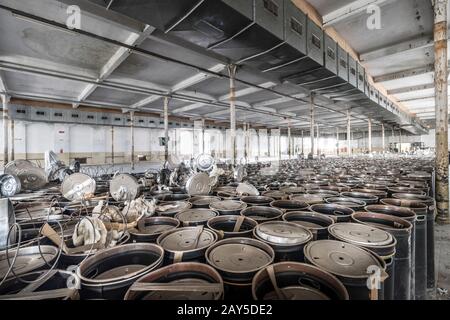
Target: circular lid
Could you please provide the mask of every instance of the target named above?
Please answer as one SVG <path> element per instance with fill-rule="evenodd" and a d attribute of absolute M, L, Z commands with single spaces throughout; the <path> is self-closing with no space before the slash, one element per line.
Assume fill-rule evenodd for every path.
<path fill-rule="evenodd" d="M 15 176 L 14 175 L 6 174 L 2 174 L 4 175 L 0 175 L 0 195 L 2 195 L 5 197 L 10 197 L 20 192 L 21 186 L 20 180 Z"/>
<path fill-rule="evenodd" d="M 182 290 L 184 284 L 190 284 L 188 285 L 197 284 L 207 284 L 212 283 L 206 280 L 195 278 L 184 278 L 167 282 L 173 284 L 177 284 L 180 289 L 179 291 L 153 291 L 146 294 L 140 300 L 214 300 L 217 293 L 215 292 L 187 291 Z"/>
<path fill-rule="evenodd" d="M 49 246 L 43 245 L 39 248 L 38 246 L 24 247 L 20 248 L 14 265 L 13 270 L 16 275 L 21 275 L 27 273 L 45 266 L 47 262 L 52 264 L 52 262 L 58 254 L 58 249 L 53 246 Z M 3 279 L 6 275 L 10 267 L 10 263 L 12 263 L 16 254 L 16 250 L 13 249 L 8 251 L 8 256 L 5 251 L 0 252 L 0 279 Z M 7 276 L 10 277 L 15 276 L 12 272 Z"/>
<path fill-rule="evenodd" d="M 224 243 L 220 242 L 207 253 L 207 259 L 210 264 L 217 269 L 228 272 L 239 273 L 243 273 L 254 272 L 272 263 L 273 261 L 273 256 L 260 247 L 253 243 L 258 240 L 249 239 L 250 241 L 238 241 L 242 238 L 234 238 L 236 241 L 227 241 Z"/>
<path fill-rule="evenodd" d="M 166 203 L 157 206 L 156 208 L 156 212 L 161 215 L 172 215 L 190 208 L 191 207 L 191 203 L 184 201 L 175 201 L 165 204 Z"/>
<path fill-rule="evenodd" d="M 291 199 L 297 201 L 304 202 L 311 205 L 311 204 L 315 204 L 323 202 L 323 200 L 324 200 L 322 196 L 317 194 L 300 194 L 302 195 L 297 195 L 293 197 L 291 197 Z"/>
<path fill-rule="evenodd" d="M 44 187 L 47 183 L 47 177 L 45 173 L 44 169 L 37 167 L 34 166 L 30 167 L 25 167 L 16 171 L 16 173 L 12 172 L 12 174 L 16 174 L 19 179 L 24 190 L 38 190 Z M 5 173 L 11 173 L 7 171 L 9 170 L 5 170 Z"/>
<path fill-rule="evenodd" d="M 246 204 L 242 202 L 233 200 L 224 200 L 222 201 L 217 201 L 210 204 L 211 209 L 219 210 L 220 211 L 234 211 L 241 210 L 245 208 L 246 208 Z"/>
<path fill-rule="evenodd" d="M 136 198 L 139 194 L 140 190 L 140 186 L 138 180 L 130 174 L 118 174 L 111 180 L 110 185 L 110 192 L 112 197 L 117 201 L 132 200 Z"/>
<path fill-rule="evenodd" d="M 61 188 L 61 192 L 65 198 L 71 201 L 76 200 L 81 200 L 89 196 L 94 194 L 96 187 L 96 183 L 94 179 L 87 175 L 82 173 L 75 173 L 66 177 L 62 183 Z"/>
<path fill-rule="evenodd" d="M 322 292 L 316 289 L 311 287 L 293 286 L 288 286 L 290 287 L 280 288 L 280 289 L 284 295 L 288 300 L 331 300 L 328 296 Z M 279 299 L 277 294 L 274 290 L 264 295 L 263 300 L 277 300 Z"/>
<path fill-rule="evenodd" d="M 274 190 L 272 191 L 268 191 L 263 193 L 264 196 L 270 197 L 276 199 L 287 198 L 288 196 L 285 192 L 277 191 L 278 190 Z"/>
<path fill-rule="evenodd" d="M 255 235 L 261 239 L 274 244 L 281 245 L 293 245 L 302 244 L 310 241 L 313 237 L 312 233 L 308 230 L 301 226 L 297 224 L 288 222 L 280 221 L 273 221 L 269 222 L 266 222 L 258 225 L 254 230 Z"/>
<path fill-rule="evenodd" d="M 382 268 L 380 261 L 376 257 L 376 256 L 357 246 L 345 242 L 330 240 L 320 240 L 308 243 L 304 249 L 305 255 L 312 264 L 324 270 L 336 275 L 351 278 L 367 278 L 371 275 L 367 272 L 369 266 L 375 266 Z"/>
<path fill-rule="evenodd" d="M 209 176 L 205 173 L 198 173 L 193 175 L 187 180 L 186 185 L 186 190 L 189 195 L 204 195 L 209 194 L 211 188 L 209 184 L 210 182 Z"/>
<path fill-rule="evenodd" d="M 207 154 L 201 154 L 197 156 L 196 160 L 197 168 L 201 171 L 209 171 L 213 167 L 215 162 L 213 157 L 211 155 Z"/>
<path fill-rule="evenodd" d="M 330 234 L 335 238 L 339 240 L 351 243 L 356 245 L 367 246 L 383 246 L 387 245 L 392 244 L 393 238 L 391 234 L 383 230 L 373 227 L 366 225 L 355 223 L 337 223 L 332 225 L 328 229 Z"/>
<path fill-rule="evenodd" d="M 176 219 L 168 217 L 150 217 L 139 220 L 137 227 L 138 233 L 142 234 L 153 235 L 160 234 L 167 231 L 177 228 L 179 225 L 179 221 Z M 131 229 L 129 233 L 133 233 L 133 229 Z"/>
<path fill-rule="evenodd" d="M 199 197 L 194 197 L 190 199 L 190 202 L 195 206 L 206 206 L 214 202 L 222 200 L 218 197 L 212 196 L 197 196 Z"/>
<path fill-rule="evenodd" d="M 197 223 L 205 222 L 211 218 L 212 218 L 218 215 L 219 214 L 215 211 L 210 209 L 190 209 L 183 211 L 176 214 L 175 218 L 185 223 L 192 223 L 199 222 Z"/>
<path fill-rule="evenodd" d="M 210 246 L 212 244 L 218 239 L 215 233 L 202 227 L 186 227 L 184 228 L 176 229 L 163 234 L 157 240 L 158 244 L 162 246 L 164 250 L 171 251 L 184 251 L 182 252 L 192 251 Z"/>

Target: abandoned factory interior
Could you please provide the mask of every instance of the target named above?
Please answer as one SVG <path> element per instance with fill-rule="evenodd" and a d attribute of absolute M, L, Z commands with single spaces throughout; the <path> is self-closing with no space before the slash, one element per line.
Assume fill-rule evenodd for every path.
<path fill-rule="evenodd" d="M 176 300 L 234 301 L 260 310 L 275 300 L 450 300 L 450 258 L 448 72 L 449 0 L 0 0 L 0 300 Z"/>

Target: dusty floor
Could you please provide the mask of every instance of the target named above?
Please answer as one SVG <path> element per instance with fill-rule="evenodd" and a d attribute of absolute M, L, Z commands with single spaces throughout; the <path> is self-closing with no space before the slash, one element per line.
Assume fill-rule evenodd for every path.
<path fill-rule="evenodd" d="M 446 300 L 450 300 L 450 242 L 449 244 L 450 236 L 450 225 L 435 225 L 435 246 L 436 264 L 437 286 L 436 291 L 430 291 L 430 299 Z"/>

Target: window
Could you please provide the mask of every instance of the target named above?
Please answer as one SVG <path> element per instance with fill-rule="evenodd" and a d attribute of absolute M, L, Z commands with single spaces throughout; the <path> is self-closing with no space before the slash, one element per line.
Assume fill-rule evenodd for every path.
<path fill-rule="evenodd" d="M 74 118 L 79 118 L 79 115 L 77 114 L 72 114 L 71 117 Z"/>
<path fill-rule="evenodd" d="M 88 114 L 87 119 L 94 119 L 94 116 L 93 115 L 89 115 Z"/>
<path fill-rule="evenodd" d="M 121 118 L 114 118 L 114 121 L 121 121 Z"/>
<path fill-rule="evenodd" d="M 331 49 L 333 48 L 328 47 L 327 50 L 327 54 L 330 59 L 334 60 L 336 59 L 335 50 Z"/>
<path fill-rule="evenodd" d="M 278 4 L 277 4 L 272 0 L 263 0 L 263 4 L 265 9 L 275 16 L 278 17 L 278 8 L 279 10 Z"/>
<path fill-rule="evenodd" d="M 315 35 L 313 33 L 312 37 L 312 41 L 311 39 L 313 45 L 317 47 L 319 49 L 321 49 L 321 39 Z"/>
<path fill-rule="evenodd" d="M 64 115 L 61 113 L 54 113 L 54 116 L 57 117 L 61 117 Z"/>
<path fill-rule="evenodd" d="M 347 63 L 344 59 L 340 59 L 340 63 L 341 67 L 346 68 L 347 68 Z"/>
<path fill-rule="evenodd" d="M 144 120 L 141 119 L 137 122 L 141 123 L 144 123 Z"/>
<path fill-rule="evenodd" d="M 292 31 L 293 31 L 299 35 L 302 36 L 303 34 L 303 25 L 298 21 L 295 18 L 291 17 L 290 22 L 290 26 Z"/>
<path fill-rule="evenodd" d="M 26 114 L 26 110 L 22 109 L 18 109 L 17 108 L 16 113 L 22 114 Z"/>
<path fill-rule="evenodd" d="M 38 111 L 37 110 L 36 115 L 43 116 L 45 115 L 45 112 L 43 111 Z"/>
<path fill-rule="evenodd" d="M 356 69 L 355 68 L 351 68 L 350 71 L 353 76 L 357 75 L 356 74 Z"/>
<path fill-rule="evenodd" d="M 109 118 L 105 116 L 102 116 L 101 119 L 103 120 L 107 120 Z"/>

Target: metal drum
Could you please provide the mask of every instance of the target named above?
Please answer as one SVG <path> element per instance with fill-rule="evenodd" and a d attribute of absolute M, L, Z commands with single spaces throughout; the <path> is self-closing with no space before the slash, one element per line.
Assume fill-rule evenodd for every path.
<path fill-rule="evenodd" d="M 388 188 L 388 195 L 389 197 L 393 197 L 393 194 L 402 193 L 406 194 L 410 194 L 425 195 L 425 193 L 423 190 L 419 189 L 412 188 L 400 186 L 393 186 Z"/>
<path fill-rule="evenodd" d="M 370 205 L 365 208 L 366 212 L 378 213 L 390 215 L 395 216 L 401 218 L 410 222 L 412 226 L 411 239 L 411 292 L 410 299 L 415 300 L 415 282 L 416 274 L 415 270 L 416 252 L 416 223 L 417 217 L 414 211 L 408 208 L 402 207 L 383 205 Z"/>
<path fill-rule="evenodd" d="M 306 261 L 334 275 L 343 283 L 347 290 L 351 300 L 378 300 L 383 284 L 379 290 L 375 285 L 370 290 L 367 285 L 372 273 L 367 270 L 379 271 L 381 283 L 386 276 L 385 271 L 385 267 L 384 263 L 376 254 L 351 244 L 339 241 L 331 240 L 320 240 L 311 242 L 305 246 L 304 251 Z"/>
<path fill-rule="evenodd" d="M 16 221 L 16 217 L 12 203 L 10 200 L 5 198 L 6 199 L 0 199 L 0 250 L 4 249 L 9 245 L 16 243 L 16 228 L 12 227 Z M 9 238 L 7 237 L 9 233 Z"/>
<path fill-rule="evenodd" d="M 295 211 L 299 211 L 308 210 L 309 206 L 306 202 L 303 202 L 295 200 L 277 200 L 270 203 L 270 206 L 281 210 L 284 212 Z"/>
<path fill-rule="evenodd" d="M 161 194 L 163 195 L 158 195 L 153 197 L 157 200 L 157 203 L 170 203 L 182 201 L 188 201 L 190 198 L 191 197 L 187 194 Z"/>
<path fill-rule="evenodd" d="M 224 201 L 219 201 L 211 203 L 210 205 L 210 209 L 217 211 L 220 215 L 239 215 L 241 211 L 245 209 L 248 205 L 243 202 L 232 200 L 222 200 Z"/>
<path fill-rule="evenodd" d="M 313 239 L 313 235 L 311 231 L 297 224 L 284 221 L 270 221 L 258 225 L 253 231 L 254 237 L 270 245 L 274 249 L 276 256 L 276 261 L 295 261 L 304 262 L 303 249 L 306 243 L 307 243 Z"/>
<path fill-rule="evenodd" d="M 279 220 L 283 214 L 283 211 L 277 208 L 272 207 L 268 207 L 252 206 L 254 207 L 249 207 L 241 211 L 241 215 L 248 217 L 254 220 L 258 223 L 261 223 L 274 220 Z"/>
<path fill-rule="evenodd" d="M 246 196 L 241 198 L 241 201 L 245 203 L 249 206 L 269 206 L 271 202 L 272 202 L 276 199 L 270 198 L 272 197 L 260 196 Z"/>
<path fill-rule="evenodd" d="M 129 230 L 131 237 L 132 241 L 137 242 L 145 242 L 154 243 L 161 234 L 170 230 L 178 228 L 180 224 L 180 221 L 174 218 L 168 217 L 149 217 L 147 218 L 142 218 L 138 223 L 137 227 Z"/>
<path fill-rule="evenodd" d="M 313 240 L 317 240 L 328 239 L 328 227 L 334 223 L 334 220 L 330 217 L 326 215 L 314 212 L 308 211 L 291 211 L 293 212 L 288 212 L 283 215 L 282 218 L 285 221 L 297 224 L 311 231 L 313 235 Z"/>
<path fill-rule="evenodd" d="M 190 198 L 189 202 L 192 204 L 192 208 L 209 208 L 209 206 L 212 202 L 221 201 L 221 199 L 220 197 L 212 196 L 197 196 Z"/>
<path fill-rule="evenodd" d="M 357 192 L 344 192 L 340 194 L 344 197 L 354 198 L 365 202 L 367 205 L 376 204 L 378 203 L 379 199 L 377 196 L 367 193 Z"/>
<path fill-rule="evenodd" d="M 388 193 L 386 191 L 374 189 L 352 189 L 351 191 L 353 192 L 370 194 L 375 196 L 379 198 L 377 199 L 382 199 L 387 197 Z"/>
<path fill-rule="evenodd" d="M 59 251 L 57 247 L 48 245 L 43 245 L 39 246 L 32 246 L 9 249 L 7 254 L 6 250 L 0 252 L 0 279 L 15 277 L 31 272 L 40 270 L 52 267 L 52 265 L 58 257 Z M 7 273 L 13 263 L 13 268 L 9 274 Z M 13 260 L 17 253 L 15 261 Z"/>
<path fill-rule="evenodd" d="M 392 289 L 386 288 L 385 292 L 393 295 L 393 300 L 409 300 L 411 291 L 411 239 L 412 225 L 407 221 L 398 217 L 384 214 L 364 212 L 358 212 L 352 215 L 352 218 L 355 222 L 368 225 L 373 226 L 386 231 L 393 235 L 397 241 L 396 246 L 396 252 L 394 258 L 394 284 Z"/>
<path fill-rule="evenodd" d="M 143 276 L 135 281 L 133 285 L 128 290 L 123 299 L 127 300 L 219 300 L 223 299 L 223 280 L 217 271 L 213 268 L 203 263 L 187 262 L 177 263 L 161 268 Z"/>
<path fill-rule="evenodd" d="M 330 239 L 333 239 L 349 243 L 372 251 L 382 258 L 386 264 L 386 272 L 389 276 L 385 281 L 385 285 L 383 295 L 383 299 L 389 300 L 393 300 L 394 280 L 394 258 L 397 241 L 390 233 L 381 229 L 375 227 L 357 223 L 338 223 L 330 226 L 328 229 L 330 235 Z"/>
<path fill-rule="evenodd" d="M 307 193 L 310 194 L 315 194 L 319 195 L 323 198 L 334 197 L 339 196 L 339 192 L 330 190 L 320 189 L 317 189 L 313 190 L 308 190 Z"/>
<path fill-rule="evenodd" d="M 82 262 L 77 270 L 77 274 L 80 278 L 81 282 L 81 287 L 80 294 L 83 299 L 97 298 L 113 300 L 118 300 L 123 298 L 130 285 L 134 283 L 137 279 L 162 265 L 164 254 L 164 249 L 157 245 L 148 243 L 136 243 L 134 244 L 127 244 L 100 251 Z"/>
<path fill-rule="evenodd" d="M 20 276 L 21 279 L 17 278 L 11 278 L 5 281 L 0 288 L 0 300 L 79 300 L 79 294 L 76 288 L 76 279 L 72 272 L 61 270 L 44 270 L 42 271 L 37 271 L 25 274 Z M 75 285 L 69 289 L 68 283 Z"/>
<path fill-rule="evenodd" d="M 279 190 L 282 192 L 291 195 L 304 194 L 306 192 L 305 188 L 301 187 L 296 187 L 290 186 L 292 187 L 284 187 Z"/>
<path fill-rule="evenodd" d="M 315 212 L 327 215 L 331 217 L 337 222 L 347 222 L 350 220 L 350 216 L 355 212 L 352 209 L 344 206 L 333 203 L 328 203 L 330 204 L 318 204 L 312 205 L 310 209 L 314 212 Z"/>
<path fill-rule="evenodd" d="M 111 196 L 117 201 L 132 200 L 139 196 L 142 191 L 142 185 L 140 185 L 138 180 L 133 176 L 129 174 L 117 174 L 110 182 L 110 188 L 109 188 Z"/>
<path fill-rule="evenodd" d="M 293 195 L 288 198 L 291 200 L 298 201 L 307 203 L 308 205 L 319 204 L 324 202 L 324 199 L 321 194 L 302 194 L 300 195 Z"/>
<path fill-rule="evenodd" d="M 218 216 L 210 219 L 207 223 L 208 228 L 214 231 L 218 234 L 220 239 L 224 239 L 236 237 L 252 237 L 253 233 L 253 229 L 257 226 L 258 222 L 246 216 L 227 215 L 222 216 Z"/>
<path fill-rule="evenodd" d="M 334 198 L 329 198 L 325 199 L 325 202 L 328 203 L 332 204 L 332 203 L 340 205 L 346 207 L 350 208 L 355 211 L 363 210 L 364 208 L 367 204 L 363 201 L 354 198 L 344 197 L 332 197 Z"/>
<path fill-rule="evenodd" d="M 175 215 L 175 218 L 181 222 L 184 227 L 191 226 L 206 225 L 206 222 L 210 219 L 217 216 L 218 212 L 210 209 L 200 208 L 196 208 L 194 209 L 190 209 L 180 212 Z"/>
<path fill-rule="evenodd" d="M 184 201 L 176 201 L 178 202 L 164 203 L 157 206 L 156 207 L 156 211 L 155 209 L 156 214 L 160 216 L 173 217 L 179 212 L 187 210 L 191 208 L 191 203 Z"/>
<path fill-rule="evenodd" d="M 219 272 L 224 280 L 225 285 L 225 298 L 233 300 L 246 299 L 251 299 L 251 283 L 254 276 L 257 272 L 273 263 L 275 254 L 272 248 L 263 242 L 254 239 L 246 238 L 230 238 L 219 241 L 208 249 L 205 254 L 207 262 Z"/>
<path fill-rule="evenodd" d="M 328 190 L 333 191 L 338 193 L 338 194 L 342 192 L 347 192 L 351 190 L 352 189 L 348 186 L 341 184 L 333 184 L 335 185 L 326 186 L 322 186 L 321 189 L 324 190 Z"/>
<path fill-rule="evenodd" d="M 302 263 L 292 262 L 281 262 L 269 266 L 259 271 L 252 280 L 252 292 L 254 300 L 348 300 L 349 296 L 347 291 L 343 284 L 333 275 L 314 266 Z"/>
<path fill-rule="evenodd" d="M 262 195 L 268 197 L 272 198 L 276 200 L 285 200 L 289 198 L 289 194 L 286 193 L 281 191 L 274 190 L 270 190 L 270 191 L 263 192 Z"/>
<path fill-rule="evenodd" d="M 404 200 L 419 201 L 426 204 L 428 206 L 427 219 L 427 224 L 426 222 L 427 230 L 427 288 L 435 288 L 435 257 L 434 230 L 435 216 L 436 206 L 434 198 L 428 196 L 412 194 L 394 194 L 393 197 Z M 416 212 L 417 208 L 410 208 Z"/>
<path fill-rule="evenodd" d="M 157 240 L 158 245 L 162 246 L 165 251 L 165 264 L 191 261 L 204 262 L 204 253 L 208 247 L 216 242 L 218 237 L 216 233 L 211 230 L 203 228 L 203 226 L 198 226 L 196 227 L 187 227 L 171 230 L 160 235 Z"/>

